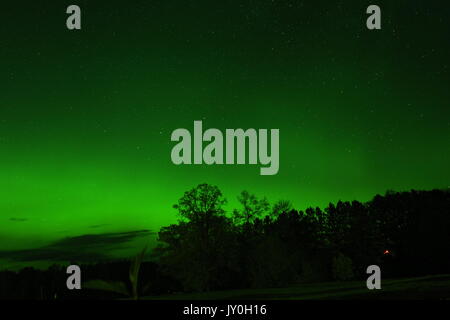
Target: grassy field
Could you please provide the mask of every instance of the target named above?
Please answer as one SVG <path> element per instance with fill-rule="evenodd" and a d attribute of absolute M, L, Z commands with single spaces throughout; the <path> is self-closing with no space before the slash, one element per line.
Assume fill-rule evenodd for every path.
<path fill-rule="evenodd" d="M 450 300 L 450 275 L 441 275 L 437 276 L 432 276 L 413 278 L 382 280 L 381 286 L 382 290 L 368 290 L 365 281 L 335 282 L 310 284 L 304 284 L 296 286 L 283 288 L 252 289 L 240 290 L 218 291 L 205 293 L 187 294 L 179 294 L 149 297 L 142 298 L 144 299 L 159 300 L 242 300 L 250 299 L 261 300 L 322 300 L 388 300 L 411 299 L 417 300 L 426 299 Z"/>

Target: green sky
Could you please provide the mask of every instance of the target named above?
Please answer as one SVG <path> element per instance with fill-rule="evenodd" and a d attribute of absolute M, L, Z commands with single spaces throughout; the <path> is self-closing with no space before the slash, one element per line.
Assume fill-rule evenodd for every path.
<path fill-rule="evenodd" d="M 270 200 L 290 199 L 298 209 L 344 200 L 370 200 L 375 194 L 393 190 L 448 188 L 450 184 L 449 34 L 450 28 L 448 3 L 436 1 L 431 6 L 422 1 L 377 1 L 382 9 L 382 30 L 368 31 L 365 25 L 367 1 L 135 1 L 101 1 L 34 1 L 27 4 L 6 4 L 1 13 L 0 49 L 0 254 L 5 266 L 23 262 L 9 257 L 7 251 L 43 248 L 62 239 L 90 234 L 116 234 L 140 230 L 158 231 L 160 227 L 176 221 L 176 213 L 172 206 L 185 191 L 202 182 L 218 185 L 233 207 L 238 193 L 244 189 Z M 202 120 L 204 128 L 280 128 L 280 170 L 276 176 L 259 176 L 259 165 L 197 166 L 174 166 L 170 159 L 172 130 L 183 127 L 192 130 L 194 120 Z M 82 31 L 68 31 L 65 26 L 65 9 L 70 4 L 79 4 L 82 10 Z M 140 246 L 112 250 L 113 254 L 129 253 Z"/>

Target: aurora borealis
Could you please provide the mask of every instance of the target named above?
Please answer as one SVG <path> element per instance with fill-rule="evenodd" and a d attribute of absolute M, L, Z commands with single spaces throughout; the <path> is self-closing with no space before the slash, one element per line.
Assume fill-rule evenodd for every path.
<path fill-rule="evenodd" d="M 17 261 L 7 259 L 7 251 L 40 248 L 65 238 L 94 234 L 108 234 L 146 230 L 154 232 L 178 218 L 172 206 L 185 191 L 204 181 L 219 186 L 233 209 L 239 191 L 246 190 L 273 201 L 288 198 L 298 209 L 344 200 L 370 200 L 375 194 L 393 190 L 448 188 L 450 180 L 450 98 L 449 41 L 450 21 L 448 4 L 440 0 L 427 5 L 424 1 L 377 1 L 382 10 L 382 30 L 368 31 L 365 25 L 367 1 L 148 1 L 130 3 L 113 1 L 75 1 L 82 9 L 82 31 L 68 31 L 65 26 L 67 1 L 55 3 L 36 1 L 24 5 L 9 3 L 2 8 L 0 33 L 1 83 L 0 116 L 0 251 L 4 266 L 16 266 Z M 213 128 L 280 128 L 280 167 L 277 175 L 260 177 L 257 167 L 246 165 L 210 166 L 205 165 L 175 166 L 170 160 L 170 133 L 177 128 L 190 128 L 196 119 Z M 126 254 L 140 250 L 132 246 L 114 250 Z"/>

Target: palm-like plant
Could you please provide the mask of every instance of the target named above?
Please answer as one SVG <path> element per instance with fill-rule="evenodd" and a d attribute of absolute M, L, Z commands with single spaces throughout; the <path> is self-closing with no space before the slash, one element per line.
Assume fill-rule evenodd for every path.
<path fill-rule="evenodd" d="M 140 267 L 146 252 L 147 248 L 146 246 L 143 250 L 132 259 L 129 271 L 129 278 L 131 286 L 131 292 L 127 287 L 126 283 L 122 281 L 114 281 L 100 280 L 102 279 L 88 281 L 82 286 L 85 288 L 99 290 L 117 293 L 130 297 L 136 300 L 139 298 L 138 289 L 139 279 L 139 275 Z"/>

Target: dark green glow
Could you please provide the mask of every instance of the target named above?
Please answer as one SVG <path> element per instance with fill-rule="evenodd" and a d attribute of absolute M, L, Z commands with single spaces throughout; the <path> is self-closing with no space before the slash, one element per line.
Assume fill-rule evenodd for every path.
<path fill-rule="evenodd" d="M 171 207 L 185 191 L 202 182 L 218 185 L 229 200 L 229 209 L 236 205 L 236 194 L 245 189 L 270 200 L 289 199 L 300 209 L 310 206 L 322 206 L 338 200 L 366 200 L 389 189 L 398 190 L 448 188 L 450 179 L 449 65 L 448 22 L 443 14 L 447 9 L 428 8 L 425 3 L 412 5 L 410 1 L 380 4 L 383 9 L 383 30 L 371 33 L 365 29 L 365 4 L 292 1 L 291 6 L 244 0 L 240 6 L 206 1 L 188 5 L 166 0 L 161 6 L 140 1 L 132 7 L 105 1 L 96 6 L 90 2 L 80 2 L 83 12 L 83 30 L 71 33 L 65 29 L 65 5 L 37 2 L 25 12 L 17 5 L 8 9 L 1 31 L 0 172 L 0 250 L 35 247 L 63 237 L 91 233 L 147 229 L 156 230 L 177 220 L 176 212 Z M 176 127 L 192 128 L 193 120 L 203 120 L 204 126 L 218 128 L 280 128 L 280 170 L 277 176 L 259 176 L 259 166 L 174 166 L 170 160 L 170 134 Z"/>

